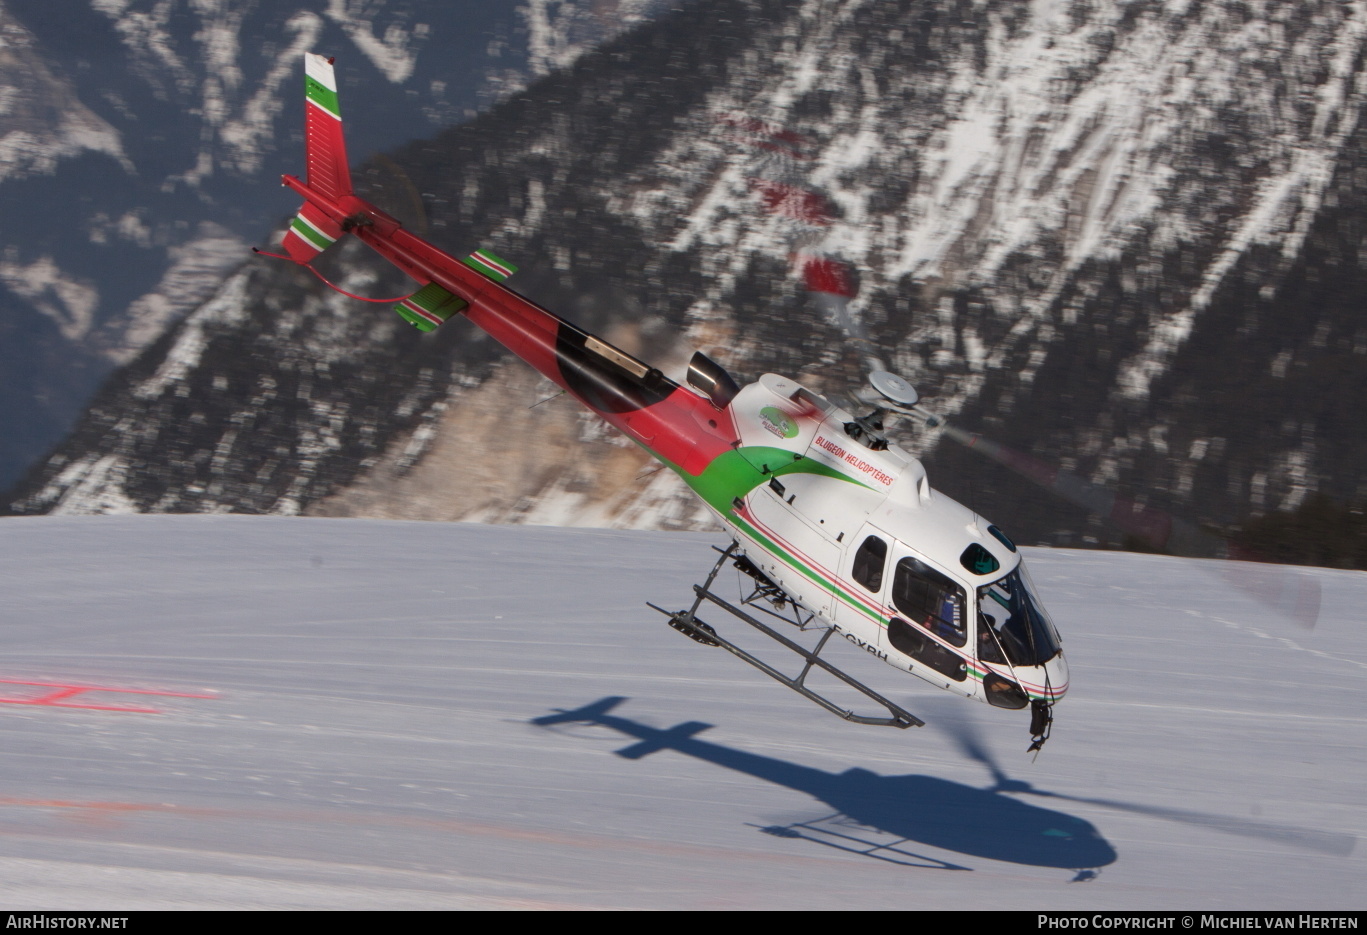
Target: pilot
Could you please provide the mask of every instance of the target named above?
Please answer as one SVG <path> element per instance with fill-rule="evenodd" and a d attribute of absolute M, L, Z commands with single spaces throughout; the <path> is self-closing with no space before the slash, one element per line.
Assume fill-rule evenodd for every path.
<path fill-rule="evenodd" d="M 996 616 L 985 612 L 979 612 L 978 657 L 987 662 L 1005 663 L 999 643 L 999 638 L 994 630 L 1002 623 Z"/>

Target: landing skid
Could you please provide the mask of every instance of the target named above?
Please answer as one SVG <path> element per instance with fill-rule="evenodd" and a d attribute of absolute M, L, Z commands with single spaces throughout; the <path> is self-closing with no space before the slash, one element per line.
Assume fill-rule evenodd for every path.
<path fill-rule="evenodd" d="M 839 813 L 822 819 L 785 825 L 753 826 L 765 834 L 782 838 L 801 839 L 850 853 L 908 867 L 965 871 L 972 868 L 953 864 L 907 850 L 902 846 L 912 841 L 908 838 L 899 838 L 891 833 L 863 825 Z M 878 837 L 889 839 L 889 843 L 879 843 Z"/>
<path fill-rule="evenodd" d="M 724 564 L 735 555 L 736 545 L 734 541 L 722 554 L 702 585 L 694 585 L 695 599 L 690 609 L 671 612 L 652 603 L 647 605 L 666 616 L 671 627 L 705 645 L 719 646 L 835 715 L 853 723 L 904 728 L 923 726 L 924 722 L 870 688 L 818 656 L 836 630 L 828 626 L 813 650 L 808 650 L 713 592 L 711 586 Z M 713 628 L 697 618 L 697 612 L 704 600 L 711 602 L 798 655 L 805 661 L 800 673 L 795 677 L 789 677 L 772 666 L 717 634 Z M 829 673 L 886 709 L 890 716 L 883 717 L 854 714 L 807 687 L 804 681 L 813 667 Z M 747 605 L 762 597 L 779 606 L 784 602 L 790 605 L 794 616 L 792 620 L 763 608 L 756 608 L 804 630 L 814 625 L 814 615 L 784 595 L 765 593 L 765 581 L 758 579 L 759 587 L 741 603 Z"/>

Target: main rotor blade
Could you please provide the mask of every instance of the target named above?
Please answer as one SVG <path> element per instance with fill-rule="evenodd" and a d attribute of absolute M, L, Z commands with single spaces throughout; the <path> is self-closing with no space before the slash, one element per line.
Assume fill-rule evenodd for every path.
<path fill-rule="evenodd" d="M 943 704 L 949 699 L 939 698 L 931 700 L 922 700 L 922 704 L 930 709 L 932 716 L 927 721 L 933 728 L 949 737 L 966 757 L 981 764 L 992 775 L 994 791 L 1012 790 L 1019 786 L 1029 791 L 1029 786 L 1011 779 L 999 763 L 979 731 L 977 725 L 963 709 L 962 703 L 956 699 L 952 705 Z"/>
<path fill-rule="evenodd" d="M 862 359 L 867 373 L 887 370 L 887 366 L 881 358 L 879 350 L 868 334 L 862 322 L 852 316 L 849 309 L 850 299 L 841 295 L 819 292 L 813 292 L 813 302 L 825 315 L 845 332 L 848 341 L 855 349 Z"/>
<path fill-rule="evenodd" d="M 1022 787 L 1001 790 L 1009 793 L 1033 795 L 1093 805 L 1176 822 L 1210 828 L 1224 833 L 1288 844 L 1322 853 L 1343 857 L 1348 856 L 1356 847 L 1357 839 L 1354 835 L 1260 822 L 1181 809 L 1138 805 L 1114 800 L 1075 796 Z"/>
<path fill-rule="evenodd" d="M 1134 536 L 1153 548 L 1194 557 L 1228 557 L 1229 551 L 1226 541 L 1164 511 L 1144 505 L 1041 460 L 992 441 L 979 434 L 967 432 L 934 415 L 928 414 L 925 424 L 966 447 L 977 451 L 1079 507 L 1101 516 L 1122 531 Z"/>
<path fill-rule="evenodd" d="M 845 333 L 847 339 L 864 361 L 867 373 L 887 370 L 879 350 L 861 321 L 850 313 L 850 303 L 857 291 L 852 272 L 847 264 L 831 257 L 808 255 L 798 257 L 804 284 L 811 294 L 813 302 L 825 315 Z"/>
<path fill-rule="evenodd" d="M 1260 562 L 1262 557 L 1162 510 L 1144 505 L 1041 460 L 952 425 L 938 415 L 921 410 L 913 415 L 928 428 L 936 430 L 966 447 L 979 452 L 1073 504 L 1098 515 L 1153 548 L 1186 557 L 1235 559 L 1218 563 L 1215 569 L 1234 587 L 1307 630 L 1316 626 L 1320 607 L 1320 585 L 1315 578 L 1282 565 L 1262 564 L 1251 566 L 1244 562 Z"/>
<path fill-rule="evenodd" d="M 992 775 L 995 784 L 990 791 L 1001 794 L 1030 795 L 1097 806 L 1113 810 L 1212 829 L 1223 833 L 1281 843 L 1336 856 L 1347 856 L 1356 848 L 1357 838 L 1352 835 L 1263 822 L 1190 810 L 1145 805 L 1109 799 L 1069 795 L 1036 788 L 1029 782 L 1012 778 L 1001 767 L 974 723 L 960 712 L 944 708 L 927 721 L 950 737 L 965 755 L 986 767 Z"/>

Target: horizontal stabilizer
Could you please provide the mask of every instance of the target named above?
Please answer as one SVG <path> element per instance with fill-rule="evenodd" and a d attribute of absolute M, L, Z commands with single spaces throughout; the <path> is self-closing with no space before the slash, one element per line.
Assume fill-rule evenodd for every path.
<path fill-rule="evenodd" d="M 650 737 L 620 750 L 616 751 L 616 755 L 630 759 L 639 759 L 663 749 L 673 749 L 683 742 L 692 739 L 694 735 L 713 726 L 702 722 L 687 722 L 669 729 L 656 732 Z"/>
<path fill-rule="evenodd" d="M 466 265 L 496 282 L 502 282 L 517 272 L 518 267 L 506 262 L 488 250 L 478 250 L 463 260 Z"/>
<path fill-rule="evenodd" d="M 421 331 L 430 332 L 454 315 L 468 307 L 469 304 L 435 283 L 430 283 L 394 306 L 394 310 L 404 319 Z"/>
<path fill-rule="evenodd" d="M 558 709 L 556 713 L 532 719 L 530 723 L 541 726 L 547 726 L 563 723 L 586 722 L 591 723 L 603 716 L 627 699 L 621 696 L 609 696 L 577 709 L 568 711 Z"/>

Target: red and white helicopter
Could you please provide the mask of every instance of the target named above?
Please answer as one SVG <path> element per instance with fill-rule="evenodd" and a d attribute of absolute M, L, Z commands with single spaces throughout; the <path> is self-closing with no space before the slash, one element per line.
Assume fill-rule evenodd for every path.
<path fill-rule="evenodd" d="M 403 228 L 398 220 L 353 193 L 331 58 L 306 55 L 306 181 L 286 174 L 282 182 L 305 199 L 282 241 L 288 259 L 304 266 L 345 234 L 355 235 L 421 285 L 394 309 L 415 327 L 427 332 L 462 314 L 676 473 L 706 504 L 733 537 L 686 610 L 665 613 L 671 625 L 701 643 L 722 647 L 846 720 L 907 728 L 924 722 L 820 657 L 830 637 L 837 634 L 880 659 L 943 689 L 1005 709 L 1031 708 L 1032 750 L 1048 738 L 1054 705 L 1068 690 L 1068 672 L 1060 641 L 1014 542 L 996 526 L 931 487 L 922 463 L 885 436 L 883 421 L 898 414 L 948 432 L 941 419 L 920 409 L 914 387 L 883 367 L 867 337 L 847 315 L 843 323 L 869 363 L 868 385 L 857 396 L 870 410 L 861 416 L 781 375 L 767 374 L 743 388 L 702 352 L 694 355 L 684 384 L 517 294 L 502 284 L 517 269 L 486 250 L 458 260 Z M 723 637 L 697 616 L 704 602 L 716 606 L 791 650 L 801 658 L 800 674 L 790 677 Z M 884 716 L 856 715 L 805 684 L 813 667 L 827 672 L 887 709 Z M 754 580 L 753 592 L 736 604 L 711 589 L 728 560 Z M 767 615 L 822 634 L 812 649 L 797 643 L 756 615 Z M 987 453 L 1004 461 L 1018 456 L 983 441 Z"/>

